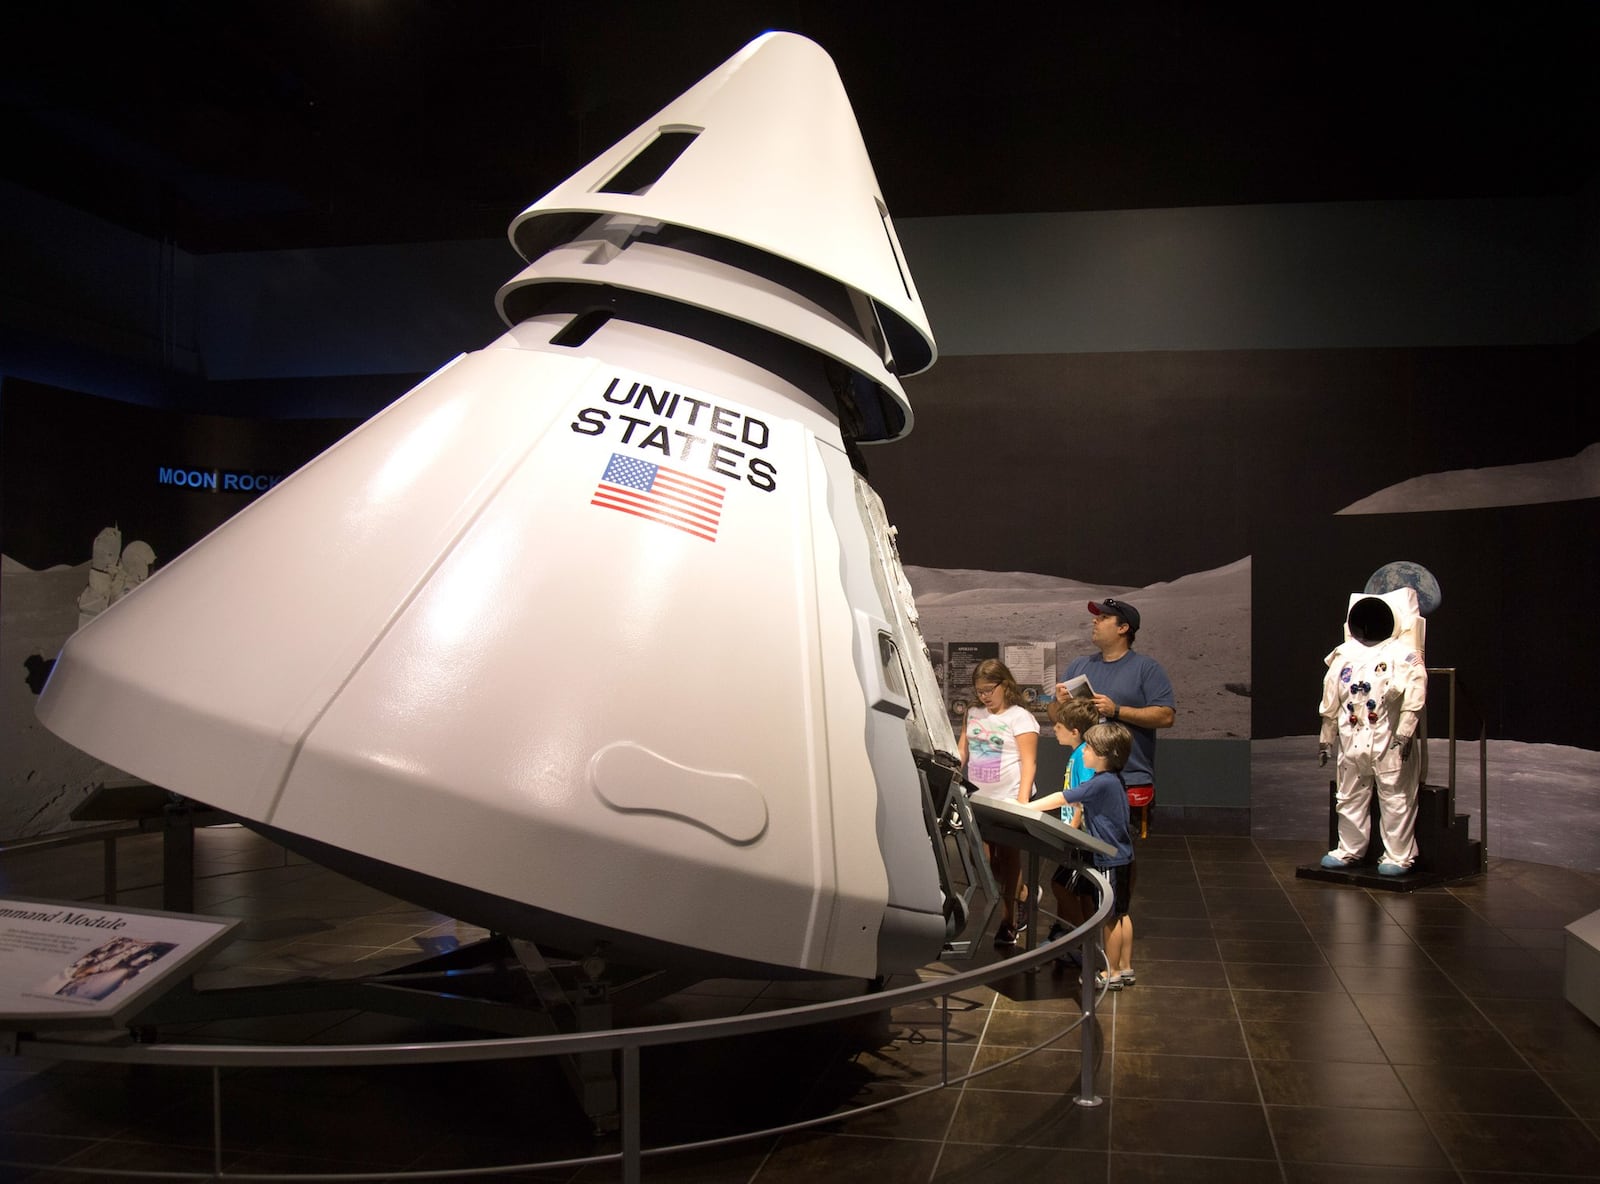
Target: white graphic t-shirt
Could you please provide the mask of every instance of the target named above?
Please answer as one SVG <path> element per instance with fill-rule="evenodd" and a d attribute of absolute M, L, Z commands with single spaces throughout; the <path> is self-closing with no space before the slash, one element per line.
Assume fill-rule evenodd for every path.
<path fill-rule="evenodd" d="M 968 757 L 967 776 L 976 788 L 976 796 L 1017 801 L 1020 787 L 1020 762 L 1016 739 L 1018 735 L 1040 733 L 1039 723 L 1025 708 L 1013 705 L 997 715 L 982 707 L 969 709 L 965 727 Z"/>

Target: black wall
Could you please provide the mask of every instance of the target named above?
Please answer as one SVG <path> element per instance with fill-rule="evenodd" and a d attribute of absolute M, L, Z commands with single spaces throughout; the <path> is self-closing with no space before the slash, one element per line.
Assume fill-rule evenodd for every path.
<path fill-rule="evenodd" d="M 159 482 L 161 466 L 287 475 L 351 430 L 359 419 L 250 419 L 152 408 L 10 378 L 0 394 L 0 440 L 4 447 L 4 465 L 0 472 L 0 545 L 7 556 L 35 570 L 88 561 L 95 536 L 105 526 L 120 525 L 125 543 L 140 539 L 152 545 L 160 566 L 253 500 L 259 493 L 209 492 Z"/>
<path fill-rule="evenodd" d="M 1431 473 L 1566 459 L 1599 438 L 1592 341 L 1580 345 L 1465 349 L 1269 350 L 948 358 L 909 384 L 917 427 L 904 443 L 868 450 L 872 478 L 899 528 L 904 561 L 919 565 L 1033 571 L 1134 588 L 1252 556 L 1252 735 L 1258 738 L 1314 733 L 1321 657 L 1338 644 L 1347 598 L 1386 562 L 1408 558 L 1430 569 L 1442 584 L 1443 604 L 1429 622 L 1428 664 L 1455 667 L 1494 738 L 1600 748 L 1600 716 L 1591 709 L 1594 671 L 1600 668 L 1600 631 L 1589 608 L 1599 581 L 1600 500 L 1590 499 L 1413 514 L 1338 515 L 1340 509 L 1398 482 Z M 1436 694 L 1433 734 L 1444 735 L 1443 696 Z"/>

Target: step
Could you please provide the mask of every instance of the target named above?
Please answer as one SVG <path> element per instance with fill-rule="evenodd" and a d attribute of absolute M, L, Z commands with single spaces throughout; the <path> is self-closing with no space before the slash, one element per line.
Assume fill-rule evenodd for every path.
<path fill-rule="evenodd" d="M 1296 877 L 1404 893 L 1460 880 L 1481 873 L 1482 841 L 1469 838 L 1469 815 L 1448 812 L 1449 792 L 1447 787 L 1424 785 L 1419 788 L 1418 813 L 1415 833 L 1419 856 L 1414 870 L 1403 876 L 1381 876 L 1377 870 L 1381 847 L 1377 794 L 1373 795 L 1370 816 L 1372 841 L 1362 861 L 1344 868 L 1323 868 L 1319 864 L 1297 867 Z M 1330 780 L 1328 840 L 1330 850 L 1337 846 L 1337 814 L 1334 808 L 1334 784 Z"/>

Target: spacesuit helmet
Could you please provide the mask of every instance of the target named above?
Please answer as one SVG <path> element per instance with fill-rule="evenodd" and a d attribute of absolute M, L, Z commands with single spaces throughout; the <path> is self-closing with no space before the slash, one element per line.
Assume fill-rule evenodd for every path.
<path fill-rule="evenodd" d="M 1381 599 L 1369 596 L 1358 600 L 1350 609 L 1347 620 L 1351 637 L 1362 644 L 1372 645 L 1385 641 L 1394 635 L 1395 621 L 1393 610 Z"/>

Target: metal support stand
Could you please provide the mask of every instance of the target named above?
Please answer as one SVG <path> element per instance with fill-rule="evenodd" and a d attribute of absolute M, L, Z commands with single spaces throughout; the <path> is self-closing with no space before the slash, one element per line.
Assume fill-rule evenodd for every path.
<path fill-rule="evenodd" d="M 1097 881 L 1101 906 L 1095 915 L 1098 921 L 1108 916 L 1113 891 L 1107 877 L 1092 864 L 1094 856 L 1115 856 L 1115 849 L 1095 836 L 1065 825 L 1057 815 L 1035 811 L 1019 804 L 980 798 L 975 804 L 974 814 L 986 831 L 988 841 L 1014 847 L 1027 854 L 1030 890 L 1038 889 L 1040 858 L 1047 857 Z M 1083 1030 L 1079 1091 L 1074 1103 L 1087 1107 L 1100 1105 L 1103 1101 L 1094 1091 L 1093 1064 L 1096 1053 L 1094 1027 L 1095 977 L 1103 941 L 1098 928 L 1091 928 L 1081 938 Z M 1030 936 L 1026 949 L 1034 950 L 1037 944 Z M 1038 907 L 1035 901 L 1035 922 L 1037 926 Z"/>
<path fill-rule="evenodd" d="M 601 953 L 593 954 L 578 964 L 584 979 L 571 988 L 563 984 L 546 958 L 531 941 L 511 939 L 510 946 L 538 995 L 552 1032 L 607 1031 L 613 1024 L 613 1012 L 609 996 L 609 984 L 605 981 L 606 963 Z M 570 1084 L 585 1114 L 594 1122 L 596 1133 L 610 1133 L 618 1130 L 619 1100 L 618 1082 L 610 1054 L 603 1052 L 587 1052 L 560 1057 Z"/>
<path fill-rule="evenodd" d="M 103 840 L 103 851 L 102 870 L 105 899 L 108 905 L 115 905 L 117 900 L 118 871 L 117 846 L 116 836 L 109 836 Z"/>
<path fill-rule="evenodd" d="M 983 932 L 998 901 L 998 891 L 982 847 L 982 841 L 959 770 L 941 762 L 936 757 L 919 752 L 915 754 L 922 788 L 925 823 L 931 837 L 940 884 L 945 902 L 946 940 L 941 958 L 947 961 L 970 959 L 976 947 L 972 938 L 960 936 L 965 932 Z M 973 901 L 980 891 L 991 904 L 984 916 L 974 928 Z"/>
<path fill-rule="evenodd" d="M 1104 1099 L 1095 1093 L 1094 1064 L 1098 1053 L 1097 1044 L 1098 1029 L 1095 1019 L 1095 967 L 1098 963 L 1099 941 L 1090 942 L 1087 937 L 1079 950 L 1083 961 L 1080 990 L 1082 1007 L 1086 1018 L 1081 1030 L 1080 1079 L 1074 1104 L 1087 1109 L 1104 1105 Z"/>
<path fill-rule="evenodd" d="M 622 1114 L 621 1146 L 624 1184 L 639 1184 L 641 1178 L 640 1165 L 642 1149 L 640 1125 L 640 1048 L 629 1045 L 620 1051 L 622 1082 L 621 1106 Z"/>
<path fill-rule="evenodd" d="M 1103 932 L 1098 926 L 1084 934 L 1079 950 L 1082 961 L 1080 994 L 1084 1018 L 1081 1041 L 1079 1090 L 1073 1102 L 1080 1107 L 1091 1108 L 1104 1105 L 1104 1098 L 1095 1093 L 1094 1066 L 1097 1055 L 1098 1028 L 1096 1018 L 1096 977 L 1098 967 L 1103 960 Z M 1102 901 L 1111 900 L 1112 890 L 1110 882 L 1101 871 L 1091 869 L 1080 873 L 1094 876 L 1100 883 Z"/>
<path fill-rule="evenodd" d="M 195 866 L 195 822 L 191 805 L 185 801 L 166 805 L 161 816 L 163 877 L 162 894 L 163 910 L 192 914 L 195 910 L 194 870 Z"/>
<path fill-rule="evenodd" d="M 1028 888 L 1030 905 L 1030 923 L 1023 938 L 1023 950 L 1031 950 L 1037 948 L 1039 941 L 1037 934 L 1041 919 L 1041 893 L 1040 874 L 1041 858 L 1037 851 L 1028 850 L 1024 885 Z M 1028 973 L 1037 973 L 1039 967 L 1032 967 Z"/>

